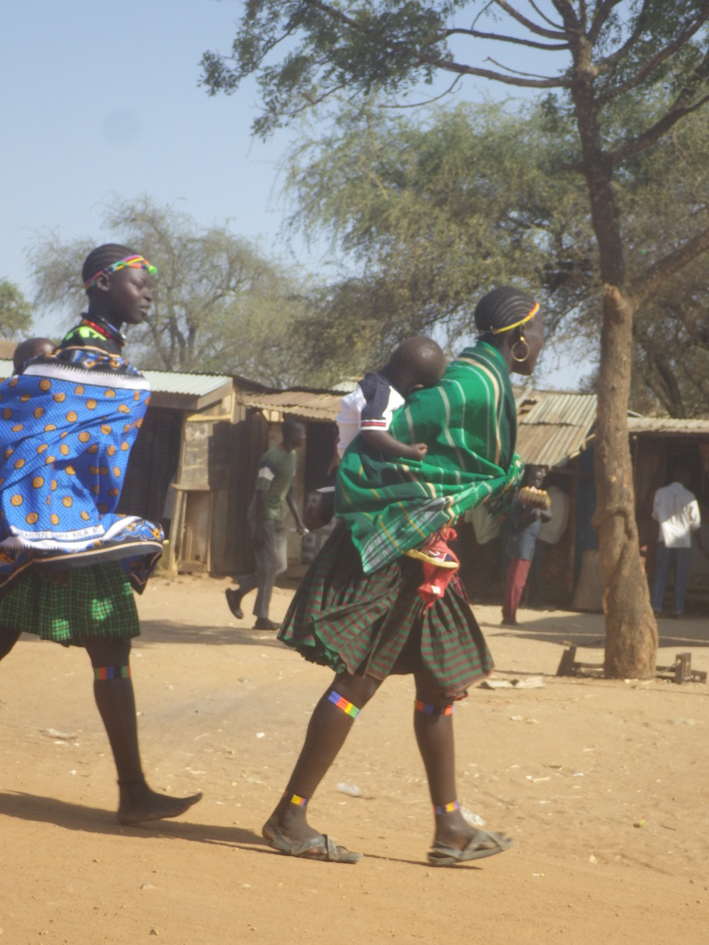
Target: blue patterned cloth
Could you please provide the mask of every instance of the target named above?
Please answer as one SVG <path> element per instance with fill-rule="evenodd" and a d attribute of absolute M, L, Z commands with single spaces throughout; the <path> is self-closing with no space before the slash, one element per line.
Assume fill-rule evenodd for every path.
<path fill-rule="evenodd" d="M 141 591 L 162 550 L 163 529 L 140 518 L 116 514 L 130 452 L 150 399 L 149 383 L 125 358 L 93 348 L 68 348 L 31 360 L 22 373 L 0 384 L 0 594 L 29 567 L 72 567 L 119 559 L 136 590 Z"/>

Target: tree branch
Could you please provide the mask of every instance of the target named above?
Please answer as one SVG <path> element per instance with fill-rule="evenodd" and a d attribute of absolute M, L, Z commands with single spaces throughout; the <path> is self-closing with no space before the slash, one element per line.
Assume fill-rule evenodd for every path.
<path fill-rule="evenodd" d="M 446 38 L 453 35 L 464 35 L 481 39 L 487 39 L 526 46 L 532 48 L 554 51 L 557 50 L 564 50 L 569 48 L 569 43 L 557 44 L 547 44 L 501 34 L 487 33 L 471 29 L 461 28 L 452 28 L 445 31 L 443 35 Z"/>
<path fill-rule="evenodd" d="M 688 40 L 696 33 L 709 18 L 709 6 L 696 20 L 685 28 L 674 41 L 662 49 L 647 61 L 641 69 L 630 79 L 618 86 L 599 96 L 598 101 L 603 105 L 620 95 L 635 88 L 667 59 L 683 47 Z"/>
<path fill-rule="evenodd" d="M 566 87 L 569 83 L 564 79 L 522 80 L 487 70 L 483 70 L 430 56 L 405 43 L 388 41 L 373 30 L 364 26 L 322 0 L 303 0 L 306 4 L 319 10 L 331 18 L 342 23 L 355 30 L 366 35 L 376 43 L 394 50 L 404 51 L 423 64 L 430 65 L 443 70 L 465 75 L 473 75 L 507 84 L 515 85 L 519 87 L 544 88 Z M 521 21 L 528 25 L 533 32 L 554 39 L 565 35 L 538 28 L 523 17 Z M 517 14 L 505 0 L 493 0 L 499 5 L 503 6 L 512 15 Z"/>
<path fill-rule="evenodd" d="M 563 27 L 555 23 L 544 14 L 538 7 L 534 0 L 528 0 L 528 1 L 537 14 L 551 26 L 555 29 L 563 32 Z M 585 0 L 582 0 L 582 2 L 585 7 Z"/>
<path fill-rule="evenodd" d="M 620 48 L 598 63 L 599 69 L 604 67 L 612 71 L 616 65 L 624 56 L 628 50 L 632 48 L 639 38 L 643 31 L 645 26 L 647 15 L 647 9 L 653 0 L 643 0 L 643 6 L 637 18 L 635 28 L 626 41 Z"/>
<path fill-rule="evenodd" d="M 417 108 L 431 104 L 442 99 L 446 96 L 451 93 L 457 84 L 463 77 L 458 75 L 447 89 L 438 95 L 423 102 L 419 102 L 407 104 L 394 104 L 390 105 L 377 103 L 376 107 L 381 110 L 390 109 L 404 109 Z"/>
<path fill-rule="evenodd" d="M 586 0 L 579 0 L 579 21 L 581 28 L 585 31 L 587 24 L 587 9 Z"/>
<path fill-rule="evenodd" d="M 547 38 L 554 39 L 566 39 L 566 32 L 557 30 L 552 31 L 539 26 L 521 14 L 505 0 L 494 0 L 495 4 L 505 11 L 510 16 L 524 26 L 531 32 Z"/>
<path fill-rule="evenodd" d="M 631 157 L 650 147 L 663 136 L 682 118 L 696 111 L 709 101 L 709 95 L 702 98 L 691 107 L 678 108 L 674 106 L 666 115 L 643 133 L 609 154 L 608 158 L 612 166 L 616 166 Z"/>
<path fill-rule="evenodd" d="M 664 405 L 669 408 L 670 415 L 677 418 L 682 418 L 686 417 L 686 412 L 680 388 L 670 362 L 666 355 L 653 351 L 651 357 L 657 371 L 664 384 L 668 397 L 669 404 Z"/>
<path fill-rule="evenodd" d="M 638 306 L 651 294 L 655 293 L 664 282 L 709 249 L 709 226 L 707 228 L 678 248 L 670 253 L 648 268 L 646 272 L 632 281 L 629 287 L 629 292 Z"/>
<path fill-rule="evenodd" d="M 536 76 L 533 74 L 520 72 L 504 65 L 489 57 L 485 61 L 490 62 L 497 67 L 501 69 L 505 70 L 510 73 L 513 73 L 518 76 L 524 76 L 530 78 L 546 79 L 547 77 L 540 76 Z"/>
<path fill-rule="evenodd" d="M 580 32 L 581 29 L 579 20 L 573 7 L 569 0 L 551 0 L 554 6 L 564 22 L 564 32 L 568 35 L 570 30 Z"/>
<path fill-rule="evenodd" d="M 594 46 L 602 29 L 614 8 L 620 4 L 623 0 L 602 0 L 598 6 L 590 29 L 588 33 L 588 40 Z"/>
<path fill-rule="evenodd" d="M 464 65 L 458 63 L 437 58 L 402 45 L 401 49 L 405 48 L 408 54 L 417 59 L 423 64 L 430 65 L 442 70 L 451 72 L 461 75 L 472 75 L 519 87 L 534 88 L 568 88 L 571 83 L 569 79 L 565 77 L 538 79 L 522 79 L 516 78 L 492 71 Z"/>

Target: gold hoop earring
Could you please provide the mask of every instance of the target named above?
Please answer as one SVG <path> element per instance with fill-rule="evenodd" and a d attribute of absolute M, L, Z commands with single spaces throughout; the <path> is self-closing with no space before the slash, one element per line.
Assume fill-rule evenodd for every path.
<path fill-rule="evenodd" d="M 511 349 L 511 354 L 514 361 L 518 363 L 522 363 L 526 361 L 530 353 L 531 348 L 523 334 Z M 515 354 L 515 350 L 519 344 L 524 344 L 526 349 L 524 354 L 521 358 Z"/>

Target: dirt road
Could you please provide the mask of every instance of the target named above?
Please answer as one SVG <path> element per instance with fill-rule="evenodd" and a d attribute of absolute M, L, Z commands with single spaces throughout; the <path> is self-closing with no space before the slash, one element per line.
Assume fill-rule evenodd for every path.
<path fill-rule="evenodd" d="M 593 615 L 520 611 L 524 629 L 501 630 L 497 608 L 475 608 L 497 662 L 496 678 L 510 680 L 542 675 L 543 689 L 475 689 L 455 713 L 461 803 L 490 827 L 515 836 L 515 847 L 503 855 L 451 870 L 429 868 L 426 859 L 432 820 L 423 771 L 411 730 L 413 688 L 408 678 L 392 678 L 358 720 L 345 748 L 310 806 L 312 823 L 366 856 L 357 867 L 300 861 L 272 852 L 260 839 L 260 827 L 283 789 L 311 709 L 330 679 L 326 670 L 307 664 L 268 635 L 232 618 L 222 599 L 226 581 L 184 577 L 173 583 L 155 579 L 139 603 L 145 632 L 135 645 L 133 664 L 146 772 L 154 787 L 185 794 L 201 788 L 206 797 L 181 820 L 125 829 L 115 824 L 115 772 L 92 697 L 91 675 L 85 653 L 24 637 L 0 668 L 0 945 L 167 942 L 173 945 L 219 945 L 238 942 L 321 945 L 360 943 L 482 943 L 486 945 L 616 945 L 703 945 L 709 937 L 709 766 L 706 755 L 709 695 L 707 685 L 555 678 L 564 639 L 583 644 L 582 659 L 601 661 L 602 619 Z M 691 651 L 695 669 L 709 669 L 707 620 L 663 621 L 661 662 L 672 662 L 676 652 Z M 273 617 L 282 616 L 291 594 L 278 590 Z M 357 786 L 365 798 L 339 792 L 340 783 Z"/>

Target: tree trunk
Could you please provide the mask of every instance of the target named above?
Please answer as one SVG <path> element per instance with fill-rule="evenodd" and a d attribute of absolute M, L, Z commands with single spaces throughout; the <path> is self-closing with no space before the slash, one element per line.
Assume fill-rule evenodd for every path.
<path fill-rule="evenodd" d="M 600 363 L 597 391 L 598 400 L 594 454 L 597 504 L 593 523 L 598 532 L 600 562 L 605 591 L 603 602 L 606 630 L 605 675 L 614 678 L 647 678 L 656 674 L 657 626 L 651 606 L 647 582 L 640 556 L 636 521 L 633 476 L 627 421 L 632 367 L 632 334 L 635 303 L 624 290 L 626 278 L 619 212 L 613 187 L 613 166 L 604 151 L 599 121 L 599 105 L 595 97 L 591 49 L 587 42 L 580 40 L 573 52 L 577 75 L 572 90 L 594 230 L 598 243 L 601 277 L 604 283 Z"/>
<path fill-rule="evenodd" d="M 598 532 L 601 568 L 605 590 L 603 605 L 606 629 L 605 675 L 614 678 L 649 678 L 655 674 L 658 639 L 656 622 L 651 606 L 647 581 L 640 557 L 636 520 L 632 465 L 627 424 L 627 410 L 630 391 L 633 305 L 615 286 L 604 285 L 596 435 L 594 448 L 597 503 L 594 524 Z"/>

